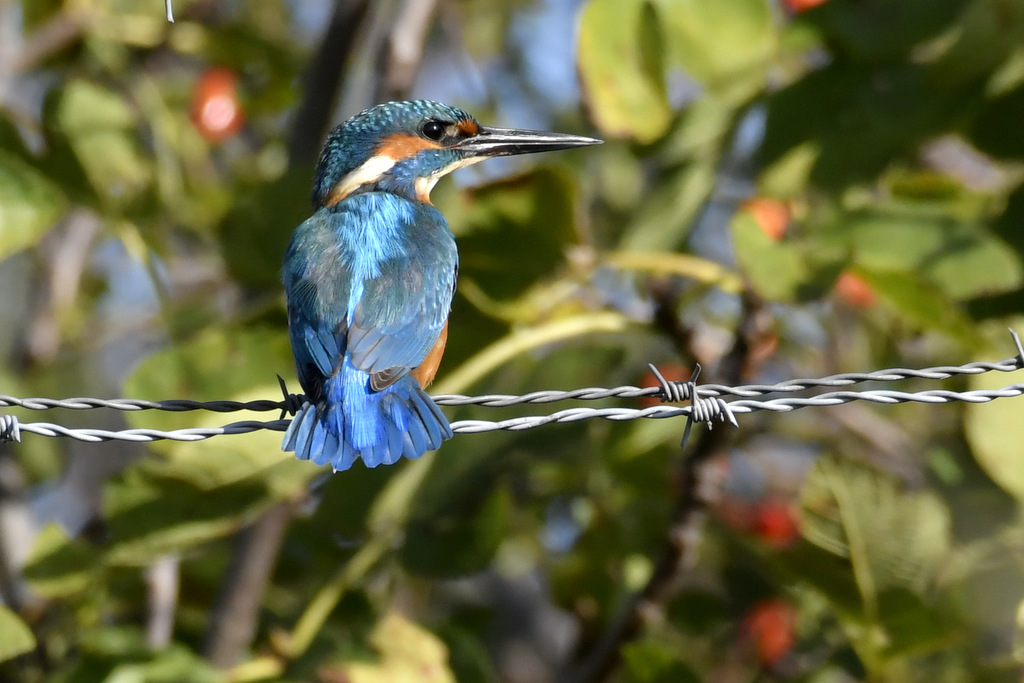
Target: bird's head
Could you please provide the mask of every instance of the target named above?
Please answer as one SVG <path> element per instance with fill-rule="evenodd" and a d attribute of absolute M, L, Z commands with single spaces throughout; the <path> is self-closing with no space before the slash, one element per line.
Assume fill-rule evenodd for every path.
<path fill-rule="evenodd" d="M 437 102 L 419 100 L 385 103 L 363 111 L 332 130 L 321 154 L 315 178 L 313 201 L 316 207 L 328 207 L 355 193 L 376 190 L 386 191 L 429 203 L 429 193 L 439 178 L 456 169 L 491 157 L 540 152 L 596 144 L 601 140 L 581 136 L 525 130 L 489 128 L 481 126 L 471 115 L 457 108 Z"/>

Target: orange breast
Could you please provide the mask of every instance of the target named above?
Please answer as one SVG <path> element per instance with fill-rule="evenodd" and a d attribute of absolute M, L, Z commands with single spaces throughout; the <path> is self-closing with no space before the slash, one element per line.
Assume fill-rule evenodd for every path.
<path fill-rule="evenodd" d="M 411 374 L 419 383 L 424 390 L 433 380 L 439 367 L 446 345 L 448 330 L 448 325 L 447 321 L 435 345 L 428 354 L 423 363 L 412 371 Z"/>

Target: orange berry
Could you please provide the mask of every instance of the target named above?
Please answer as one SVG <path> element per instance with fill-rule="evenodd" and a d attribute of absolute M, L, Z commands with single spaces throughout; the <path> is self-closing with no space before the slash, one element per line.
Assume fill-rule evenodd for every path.
<path fill-rule="evenodd" d="M 210 142 L 219 142 L 235 134 L 241 129 L 245 118 L 238 96 L 237 88 L 238 78 L 235 72 L 226 68 L 219 67 L 206 70 L 199 79 L 194 91 L 190 115 L 195 126 L 202 136 Z"/>
<path fill-rule="evenodd" d="M 787 203 L 776 199 L 756 197 L 743 202 L 742 209 L 750 214 L 764 233 L 772 240 L 779 241 L 787 231 L 791 220 L 791 212 Z"/>
<path fill-rule="evenodd" d="M 852 307 L 865 309 L 873 307 L 877 302 L 877 296 L 869 285 L 863 278 L 856 274 L 845 270 L 836 281 L 834 289 L 839 298 Z"/>

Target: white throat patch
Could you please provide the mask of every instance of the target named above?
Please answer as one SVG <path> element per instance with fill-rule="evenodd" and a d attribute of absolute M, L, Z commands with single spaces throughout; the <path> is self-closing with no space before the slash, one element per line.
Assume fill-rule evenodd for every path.
<path fill-rule="evenodd" d="M 429 203 L 429 197 L 430 193 L 440 178 L 458 169 L 475 164 L 487 157 L 480 156 L 475 157 L 469 157 L 458 160 L 439 170 L 434 172 L 427 176 L 421 177 L 416 179 L 415 186 L 417 197 L 421 201 Z"/>

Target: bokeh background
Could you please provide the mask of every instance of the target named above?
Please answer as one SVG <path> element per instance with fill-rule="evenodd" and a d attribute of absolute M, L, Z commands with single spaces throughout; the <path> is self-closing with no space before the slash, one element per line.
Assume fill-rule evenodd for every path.
<path fill-rule="evenodd" d="M 699 361 L 702 382 L 749 383 L 897 366 L 920 367 L 1013 357 L 1007 326 L 1024 332 L 1024 1 L 995 0 L 174 0 L 176 23 L 167 23 L 160 0 L 5 0 L 0 3 L 0 393 L 16 396 L 249 399 L 278 397 L 277 373 L 296 390 L 278 270 L 291 230 L 308 215 L 312 169 L 327 128 L 377 101 L 413 96 L 449 101 L 490 124 L 602 136 L 603 147 L 481 164 L 443 181 L 433 195 L 460 241 L 461 267 L 448 351 L 434 391 L 479 394 L 654 383 L 647 362 L 682 380 Z M 335 475 L 279 452 L 280 433 L 264 432 L 197 443 L 91 444 L 32 435 L 0 447 L 0 679 L 14 681 L 638 681 L 1018 681 L 1024 673 L 1024 402 L 1006 400 L 984 405 L 853 405 L 741 416 L 739 427 L 697 428 L 684 454 L 681 420 L 589 421 L 513 433 L 460 435 L 417 462 Z M 20 419 L 108 429 L 213 426 L 266 414 L 4 410 Z M 900 384 L 901 389 L 998 387 L 1014 380 L 1005 376 Z M 498 419 L 556 407 L 445 409 L 450 418 Z"/>

